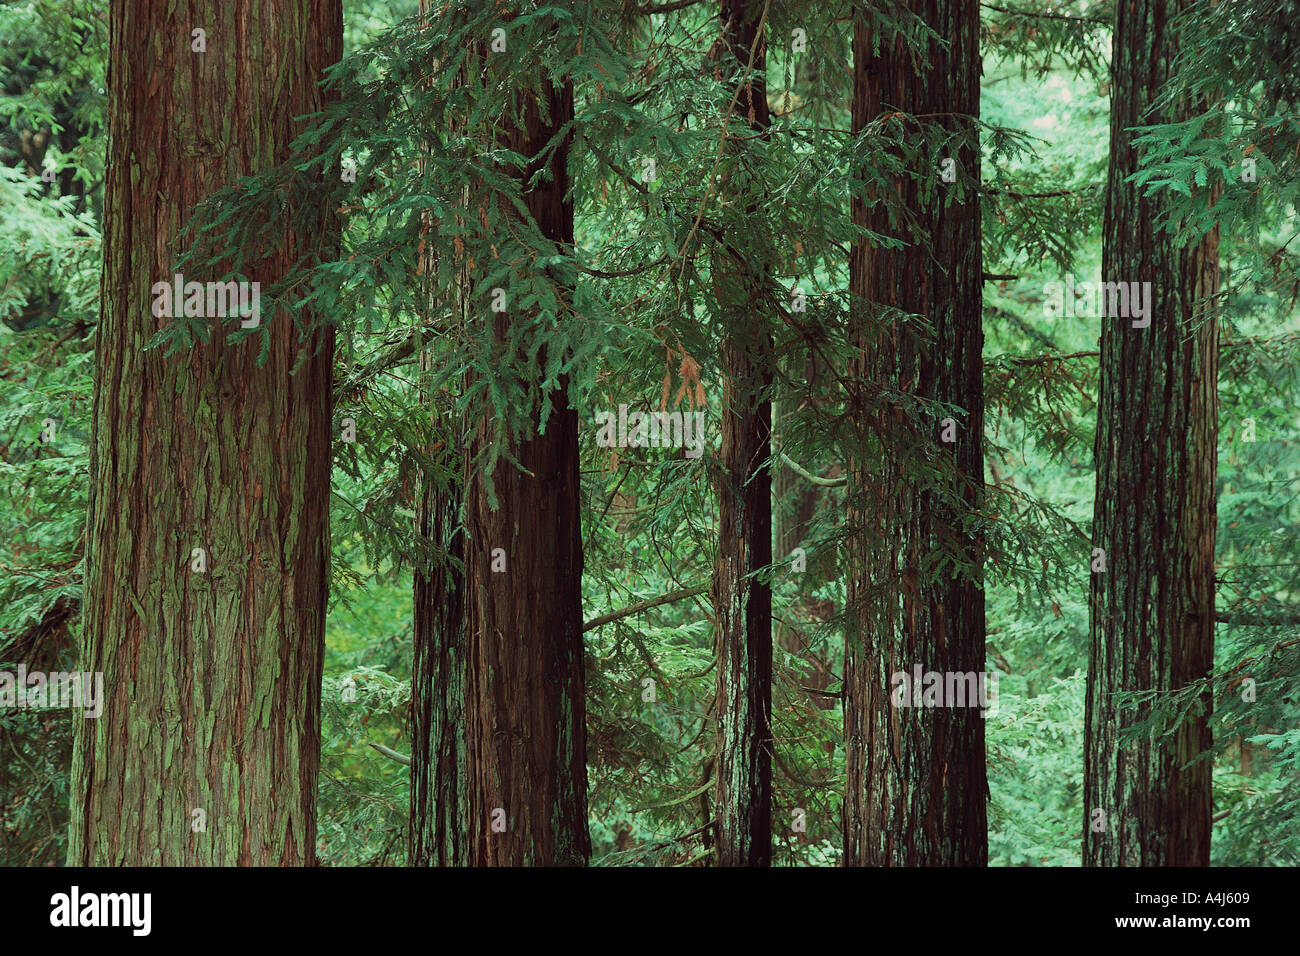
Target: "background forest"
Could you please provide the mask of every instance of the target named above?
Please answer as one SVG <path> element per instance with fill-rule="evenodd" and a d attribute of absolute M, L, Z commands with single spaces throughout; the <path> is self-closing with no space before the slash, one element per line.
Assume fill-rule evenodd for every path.
<path fill-rule="evenodd" d="M 412 691 L 455 671 L 429 659 L 421 628 L 451 628 L 467 528 L 514 522 L 525 542 L 542 542 L 554 509 L 516 493 L 521 443 L 576 427 L 586 810 L 591 865 L 707 865 L 720 851 L 714 819 L 726 813 L 728 644 L 717 575 L 730 540 L 750 540 L 744 581 L 770 586 L 770 863 L 835 867 L 845 858 L 847 647 L 861 625 L 865 558 L 894 548 L 877 504 L 896 487 L 871 470 L 891 447 L 892 481 L 932 493 L 924 512 L 960 516 L 918 572 L 936 582 L 977 580 L 986 671 L 997 674 L 997 708 L 980 720 L 989 866 L 1079 866 L 1091 809 L 1085 797 L 1089 656 L 1096 632 L 1099 401 L 1125 374 L 1104 375 L 1103 325 L 1136 335 L 1126 320 L 1050 312 L 1053 283 L 1103 280 L 1108 178 L 1163 212 L 1152 245 L 1187 250 L 1217 226 L 1218 289 L 1214 308 L 1217 398 L 1212 666 L 1204 679 L 1160 691 L 1120 686 L 1125 747 L 1164 746 L 1184 720 L 1202 719 L 1209 733 L 1189 757 L 1211 769 L 1213 865 L 1300 865 L 1300 321 L 1295 197 L 1300 139 L 1300 5 L 1291 0 L 1137 4 L 1177 24 L 1180 54 L 1149 99 L 1197 106 L 1144 119 L 1131 154 L 1117 158 L 1111 111 L 1133 88 L 1111 73 L 1117 13 L 1109 0 L 895 3 L 788 0 L 494 4 L 343 1 L 343 58 L 292 147 L 169 223 L 187 228 L 177 271 L 252 275 L 242 253 L 286 229 L 320 240 L 264 285 L 261 329 L 227 323 L 223 347 L 283 363 L 268 327 L 285 311 L 333 358 L 333 423 L 315 847 L 324 866 L 397 865 L 443 858 L 410 831 L 444 767 L 433 740 L 447 713 Z M 87 668 L 83 617 L 97 358 L 103 314 L 112 53 L 107 2 L 5 0 L 0 18 L 0 670 Z M 967 369 L 982 387 L 982 410 L 907 389 L 863 356 L 862 342 L 897 322 L 944 350 L 944 324 L 903 303 L 867 310 L 850 277 L 854 249 L 881 268 L 923 248 L 946 274 L 964 256 L 983 287 Z M 76 722 L 68 710 L 0 708 L 0 865 L 49 866 L 69 860 Z M 898 50 L 887 70 L 961 68 L 955 39 L 932 31 L 958 8 L 978 18 L 977 90 L 932 77 L 923 93 L 865 118 L 855 108 L 855 51 Z M 609 446 L 601 426 L 620 411 L 702 413 L 701 448 Z M 728 443 L 770 402 L 770 526 L 751 505 L 764 485 L 727 479 Z M 980 497 L 970 498 L 921 435 L 982 421 Z M 212 344 L 203 323 L 159 322 L 150 361 L 182 363 Z M 573 243 L 556 240 L 533 200 L 566 161 Z M 925 224 L 969 208 L 974 249 L 956 253 Z M 571 140 L 552 139 L 561 76 L 572 86 Z M 1164 499 L 1121 465 L 1113 499 Z M 1173 376 L 1122 414 L 1172 403 Z M 197 142 L 183 161 L 202 171 L 224 147 Z M 909 765 L 916 788 L 958 786 Z M 138 509 L 105 486 L 98 508 Z M 945 122 L 975 102 L 977 123 Z M 538 566 L 564 564 L 538 543 Z M 203 57 L 222 57 L 215 27 Z M 528 316 L 501 332 L 500 314 Z"/>

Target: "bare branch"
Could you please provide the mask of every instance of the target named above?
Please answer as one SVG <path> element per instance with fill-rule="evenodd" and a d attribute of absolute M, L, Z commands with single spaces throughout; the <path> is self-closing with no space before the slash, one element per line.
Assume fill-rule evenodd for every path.
<path fill-rule="evenodd" d="M 1283 614 L 1263 614 L 1236 612 L 1215 612 L 1215 622 L 1234 625 L 1267 627 L 1274 626 L 1295 626 L 1300 625 L 1300 612 Z"/>
<path fill-rule="evenodd" d="M 647 4 L 634 8 L 633 12 L 643 15 L 659 14 L 677 11 L 695 5 L 703 0 L 673 0 L 673 2 L 658 4 Z"/>
<path fill-rule="evenodd" d="M 709 590 L 709 585 L 701 585 L 667 593 L 658 597 L 637 602 L 622 609 L 593 619 L 585 623 L 583 627 L 584 633 L 595 628 L 658 606 L 702 594 Z"/>
<path fill-rule="evenodd" d="M 1064 21 L 1110 25 L 1108 20 L 1103 18 L 1041 12 L 1016 10 L 987 3 L 981 3 L 981 7 L 1010 15 L 1024 17 L 1031 17 L 1060 20 Z"/>
<path fill-rule="evenodd" d="M 825 487 L 835 487 L 847 484 L 847 476 L 842 476 L 838 478 L 825 478 L 812 474 L 794 461 L 782 451 L 780 457 L 781 461 L 798 475 L 813 484 Z"/>
<path fill-rule="evenodd" d="M 411 762 L 411 758 L 380 744 L 370 743 L 369 746 L 384 755 L 404 765 L 410 766 Z"/>

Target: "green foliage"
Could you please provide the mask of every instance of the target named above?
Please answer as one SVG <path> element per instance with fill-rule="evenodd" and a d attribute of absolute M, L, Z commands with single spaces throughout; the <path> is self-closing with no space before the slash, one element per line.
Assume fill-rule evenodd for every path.
<path fill-rule="evenodd" d="M 718 547 L 714 448 L 723 400 L 717 351 L 737 322 L 722 300 L 729 261 L 759 262 L 765 283 L 756 306 L 770 321 L 778 467 L 798 467 L 775 507 L 808 557 L 805 572 L 780 553 L 769 570 L 778 625 L 774 692 L 777 864 L 837 865 L 844 748 L 840 713 L 847 520 L 843 462 L 885 446 L 859 446 L 844 413 L 853 396 L 921 422 L 939 410 L 845 375 L 858 346 L 851 320 L 864 309 L 845 292 L 849 244 L 920 241 L 893 195 L 901 177 L 925 191 L 941 188 L 932 159 L 956 145 L 948 128 L 898 111 L 854 134 L 848 129 L 849 23 L 859 16 L 914 47 L 925 35 L 902 3 L 771 3 L 766 84 L 773 126 L 759 137 L 733 109 L 735 80 L 718 63 L 714 6 L 643 16 L 629 3 L 531 4 L 506 25 L 510 82 L 475 59 L 500 19 L 491 3 L 451 3 L 422 25 L 412 4 L 348 4 L 348 54 L 331 79 L 337 97 L 299 138 L 284 164 L 212 196 L 193 221 L 178 264 L 237 276 L 288 228 L 306 228 L 311 204 L 339 211 L 342 242 L 311 246 L 288 278 L 263 292 L 265 315 L 283 306 L 306 333 L 327 324 L 338 333 L 335 424 L 354 419 L 356 442 L 336 434 L 318 856 L 327 865 L 400 865 L 405 859 L 409 773 L 370 744 L 410 753 L 411 574 L 446 555 L 414 526 L 420 491 L 451 489 L 463 479 L 467 419 L 494 423 L 483 469 L 516 467 L 501 450 L 547 424 L 531 414 L 557 387 L 580 412 L 585 617 L 614 619 L 586 631 L 592 862 L 601 865 L 693 865 L 705 858 L 712 768 L 713 627 L 707 587 Z M 988 718 L 991 864 L 1075 865 L 1082 836 L 1082 743 L 1098 323 L 1043 320 L 1043 284 L 1068 272 L 1098 276 L 1109 91 L 1107 65 L 1112 4 L 1081 0 L 1040 10 L 1009 0 L 985 6 L 981 179 L 952 183 L 951 199 L 980 191 L 984 231 L 987 514 L 974 518 L 987 536 L 988 663 L 1000 672 L 999 711 Z M 1167 200 L 1173 231 L 1223 230 L 1219 612 L 1214 694 L 1215 863 L 1293 865 L 1300 859 L 1300 738 L 1297 734 L 1300 438 L 1294 426 L 1300 341 L 1295 305 L 1296 73 L 1293 50 L 1280 43 L 1294 0 L 1192 4 L 1187 59 L 1168 96 L 1199 95 L 1207 107 L 1190 121 L 1144 128 L 1145 164 L 1134 180 Z M 75 658 L 99 266 L 104 20 L 92 4 L 6 3 L 0 33 L 1 60 L 0 267 L 0 670 L 38 659 L 67 667 Z M 0 863 L 49 864 L 66 848 L 67 714 L 0 712 Z M 557 246 L 526 215 L 517 157 L 500 143 L 495 128 L 551 75 L 573 79 L 576 119 L 549 147 L 569 136 L 577 243 Z M 708 443 L 698 461 L 674 449 L 602 449 L 591 418 L 624 404 L 637 411 L 703 409 Z M 50 162 L 75 171 L 76 189 L 41 183 L 20 134 L 45 131 Z M 891 235 L 860 236 L 846 214 L 854 194 L 896 215 Z M 522 315 L 503 346 L 482 319 L 496 287 Z M 178 353 L 207 331 L 180 319 L 152 344 Z M 907 458 L 909 480 L 943 486 L 941 467 L 919 453 Z M 1198 685 L 1159 702 L 1148 733 L 1207 688 Z M 674 591 L 679 599 L 625 615 L 621 610 Z M 467 291 L 457 271 L 457 254 L 476 265 Z M 1244 157 L 1256 158 L 1257 182 L 1241 180 Z M 794 810 L 806 812 L 807 832 L 789 827 Z M 40 440 L 46 418 L 56 421 L 55 441 Z M 806 30 L 805 52 L 786 39 Z"/>

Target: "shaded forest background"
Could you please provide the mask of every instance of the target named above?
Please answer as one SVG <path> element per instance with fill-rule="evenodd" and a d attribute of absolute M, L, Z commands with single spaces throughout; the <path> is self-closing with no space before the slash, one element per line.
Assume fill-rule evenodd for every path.
<path fill-rule="evenodd" d="M 413 576 L 447 557 L 420 496 L 458 485 L 461 416 L 478 416 L 498 438 L 528 434 L 535 395 L 559 387 L 578 411 L 588 827 L 593 865 L 691 865 L 713 856 L 717 614 L 709 596 L 719 545 L 716 445 L 728 404 L 725 346 L 737 327 L 725 296 L 727 246 L 696 233 L 736 237 L 783 295 L 767 330 L 772 431 L 772 740 L 772 864 L 826 866 L 843 862 L 845 640 L 855 516 L 848 463 L 871 447 L 842 432 L 857 349 L 848 284 L 852 201 L 911 169 L 918 190 L 978 196 L 982 263 L 985 667 L 998 673 L 998 710 L 984 722 L 989 865 L 1078 866 L 1085 825 L 1084 764 L 1101 325 L 1113 319 L 1045 315 L 1048 282 L 1100 280 L 1110 144 L 1112 4 L 1101 2 L 979 4 L 979 180 L 944 181 L 937 163 L 955 132 L 900 113 L 852 131 L 854 23 L 915 31 L 906 5 L 805 2 L 758 3 L 766 36 L 765 107 L 735 108 L 745 89 L 722 67 L 716 3 L 578 3 L 532 8 L 511 26 L 512 70 L 573 77 L 578 131 L 569 153 L 575 246 L 530 280 L 490 275 L 456 286 L 456 255 L 488 253 L 488 240 L 436 230 L 427 200 L 453 205 L 480 169 L 471 127 L 500 107 L 490 90 L 456 99 L 458 63 L 447 53 L 491 36 L 487 4 L 460 6 L 460 20 L 415 2 L 344 2 L 344 64 L 334 75 L 336 98 L 289 161 L 221 196 L 208 252 L 254 238 L 281 194 L 343 207 L 339 255 L 321 258 L 312 289 L 268 289 L 278 305 L 307 308 L 335 333 L 333 456 L 316 855 L 325 866 L 406 864 L 411 813 Z M 1297 4 L 1241 0 L 1229 14 L 1191 3 L 1183 35 L 1198 57 L 1175 72 L 1171 95 L 1207 97 L 1192 120 L 1149 128 L 1136 189 L 1151 189 L 1192 233 L 1220 226 L 1214 668 L 1203 683 L 1135 703 L 1130 735 L 1155 739 L 1211 695 L 1213 864 L 1300 865 L 1300 317 L 1295 205 L 1300 82 Z M 74 668 L 79 654 L 106 177 L 108 18 L 101 3 L 25 1 L 0 4 L 0 667 Z M 59 865 L 67 857 L 74 719 L 65 711 L 0 710 L 0 865 Z M 705 453 L 600 446 L 595 414 L 624 406 L 705 413 Z M 543 316 L 514 342 L 529 360 L 495 370 L 491 350 L 449 288 L 486 302 L 497 286 Z M 157 350 L 188 350 L 204 333 L 180 321 L 157 339 Z M 908 481 L 938 481 L 924 460 L 902 458 Z M 722 149 L 724 128 L 745 141 L 739 159 Z M 233 347 L 259 348 L 255 330 L 232 336 Z M 927 573 L 959 574 L 959 554 Z"/>

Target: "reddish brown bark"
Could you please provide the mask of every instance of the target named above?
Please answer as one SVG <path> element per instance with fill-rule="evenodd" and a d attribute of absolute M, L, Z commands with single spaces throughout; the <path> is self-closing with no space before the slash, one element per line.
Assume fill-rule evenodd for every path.
<path fill-rule="evenodd" d="M 964 201 L 947 204 L 955 184 L 933 183 L 926 194 L 912 177 L 898 182 L 897 197 L 919 224 L 921 237 L 908 236 L 884 206 L 854 199 L 854 222 L 875 232 L 907 237 L 911 245 L 894 250 L 859 241 L 850 252 L 850 286 L 858 301 L 922 316 L 934 326 L 932 336 L 900 317 L 860 326 L 861 356 L 854 373 L 871 386 L 959 408 L 955 445 L 941 442 L 941 423 L 910 420 L 899 403 L 868 402 L 856 410 L 860 444 L 850 468 L 852 534 L 845 674 L 846 794 L 845 798 L 845 865 L 983 865 L 987 860 L 984 719 L 978 707 L 895 707 L 890 697 L 897 672 L 984 673 L 983 541 L 966 523 L 981 507 L 983 490 L 982 265 L 978 196 L 980 153 L 973 117 L 979 116 L 979 8 L 976 0 L 920 0 L 911 7 L 943 40 L 915 59 L 899 36 L 874 37 L 867 22 L 855 25 L 853 127 L 856 132 L 887 112 L 904 111 L 963 136 L 938 156 L 926 147 L 909 160 L 935 171 L 946 157 L 965 183 Z M 917 468 L 917 452 L 928 447 L 950 458 L 948 471 L 929 480 Z M 928 565 L 941 552 L 967 566 Z"/>
<path fill-rule="evenodd" d="M 321 109 L 323 70 L 342 54 L 342 20 L 339 0 L 181 0 L 168 4 L 114 0 L 109 7 L 109 146 L 101 322 L 98 330 L 81 668 L 103 673 L 108 703 L 100 719 L 77 721 L 69 860 L 78 865 L 302 865 L 314 862 L 321 682 L 327 580 L 333 336 L 326 331 L 301 341 L 292 315 L 262 311 L 270 355 L 259 368 L 257 339 L 231 345 L 228 325 L 213 319 L 212 339 L 171 357 L 143 346 L 170 319 L 153 317 L 151 284 L 173 278 L 174 238 L 196 205 L 220 187 L 283 161 L 302 124 L 295 117 Z M 284 274 L 307 246 L 337 228 L 322 208 L 315 226 L 301 235 L 285 230 L 281 244 L 243 270 L 264 289 Z M 204 548 L 207 571 L 191 570 L 194 548 Z M 192 50 L 195 29 L 205 30 L 206 53 Z"/>
<path fill-rule="evenodd" d="M 466 502 L 467 520 L 465 614 L 468 861 L 473 865 L 585 865 L 591 852 L 587 821 L 584 649 L 582 637 L 581 579 L 583 564 L 579 510 L 578 421 L 562 386 L 551 396 L 554 407 L 541 432 L 541 405 L 531 409 L 535 434 L 509 448 L 519 467 L 502 458 L 491 479 L 498 506 L 493 509 L 478 458 L 494 428 L 494 421 L 480 421 L 469 451 Z M 529 93 L 519 128 L 504 122 L 498 131 L 502 145 L 532 159 L 573 116 L 572 85 L 547 81 L 542 84 L 543 106 Z M 550 174 L 526 195 L 526 205 L 545 236 L 566 248 L 573 244 L 567 138 L 547 159 Z M 496 339 L 504 342 L 511 313 L 491 313 Z M 492 571 L 494 549 L 504 552 L 505 571 Z M 504 832 L 493 831 L 494 813 L 503 812 Z M 519 175 L 532 175 L 536 162 Z"/>
<path fill-rule="evenodd" d="M 767 866 L 771 860 L 772 764 L 771 694 L 772 668 L 772 623 L 770 583 L 755 573 L 770 566 L 772 543 L 770 448 L 771 406 L 769 395 L 772 345 L 765 298 L 768 294 L 765 263 L 742 259 L 728 249 L 715 259 L 717 297 L 728 328 L 720 355 L 724 383 L 718 487 L 719 505 L 719 548 L 711 589 L 717 622 L 715 646 L 717 660 L 716 703 L 718 726 L 715 763 L 716 862 L 723 866 Z M 766 130 L 770 123 L 765 81 L 766 57 L 762 5 L 748 0 L 722 0 L 720 68 L 737 77 L 734 109 L 727 124 Z M 748 174 L 739 160 L 724 173 L 729 198 L 752 208 L 756 197 L 746 196 Z"/>
<path fill-rule="evenodd" d="M 1091 575 L 1091 651 L 1087 693 L 1084 798 L 1084 864 L 1106 866 L 1188 866 L 1209 864 L 1212 806 L 1210 760 L 1188 764 L 1213 743 L 1207 720 L 1213 703 L 1208 691 L 1165 739 L 1142 738 L 1123 748 L 1118 741 L 1123 728 L 1150 716 L 1150 707 L 1122 708 L 1113 695 L 1120 691 L 1172 692 L 1208 675 L 1213 664 L 1215 603 L 1214 558 L 1216 519 L 1218 326 L 1214 306 L 1219 274 L 1217 229 L 1191 245 L 1181 246 L 1156 228 L 1159 201 L 1125 179 L 1138 168 L 1130 127 L 1191 117 L 1195 104 L 1183 104 L 1170 116 L 1147 111 L 1168 75 L 1177 44 L 1169 23 L 1179 4 L 1162 0 L 1131 0 L 1116 6 L 1112 61 L 1111 145 L 1103 239 L 1103 280 L 1110 282 L 1151 282 L 1150 325 L 1143 328 L 1122 317 L 1102 318 L 1093 544 L 1105 551 L 1106 571 Z"/>

